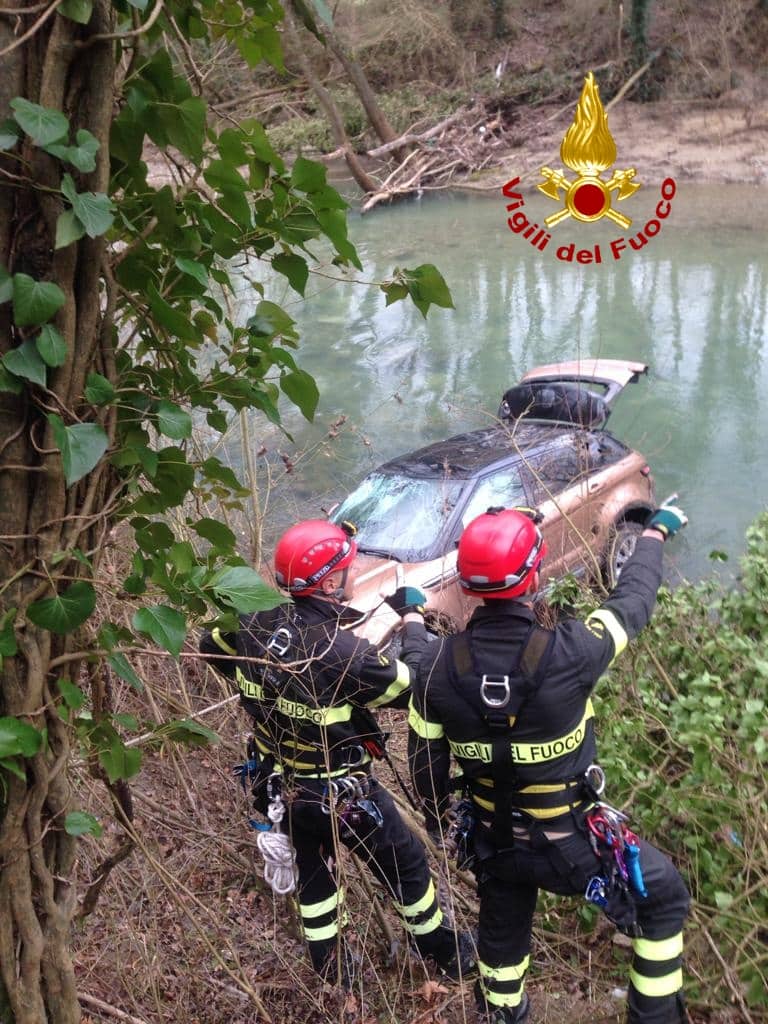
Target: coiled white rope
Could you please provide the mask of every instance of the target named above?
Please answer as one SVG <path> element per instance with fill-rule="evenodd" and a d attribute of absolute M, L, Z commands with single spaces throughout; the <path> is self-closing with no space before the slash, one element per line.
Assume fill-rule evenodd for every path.
<path fill-rule="evenodd" d="M 276 895 L 286 895 L 294 891 L 297 882 L 296 853 L 287 834 L 283 833 L 280 827 L 286 808 L 279 794 L 270 802 L 267 812 L 267 816 L 274 827 L 269 831 L 260 831 L 257 836 L 257 845 L 264 860 L 264 878 Z"/>

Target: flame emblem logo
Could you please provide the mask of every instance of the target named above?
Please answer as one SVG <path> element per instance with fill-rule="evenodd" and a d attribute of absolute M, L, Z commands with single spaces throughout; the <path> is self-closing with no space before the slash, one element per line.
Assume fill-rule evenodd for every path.
<path fill-rule="evenodd" d="M 563 200 L 559 190 L 565 190 L 564 208 L 544 219 L 549 229 L 569 217 L 585 222 L 594 222 L 606 216 L 625 230 L 632 224 L 631 219 L 611 208 L 611 195 L 615 190 L 617 201 L 622 201 L 635 193 L 642 186 L 632 180 L 637 172 L 635 168 L 615 172 L 605 182 L 600 175 L 615 162 L 617 154 L 614 140 L 608 128 L 607 115 L 599 96 L 599 89 L 591 71 L 586 77 L 573 121 L 561 143 L 560 154 L 563 163 L 578 174 L 576 181 L 570 181 L 561 171 L 542 166 L 540 173 L 545 180 L 536 187 L 545 195 L 559 202 Z"/>

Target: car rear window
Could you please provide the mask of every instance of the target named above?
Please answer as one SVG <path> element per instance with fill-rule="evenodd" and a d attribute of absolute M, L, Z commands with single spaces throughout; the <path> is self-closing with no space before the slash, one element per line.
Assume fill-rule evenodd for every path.
<path fill-rule="evenodd" d="M 399 474 L 372 473 L 334 510 L 331 519 L 337 523 L 347 520 L 355 524 L 358 530 L 357 540 L 360 547 L 389 553 L 403 561 L 417 561 L 436 556 L 436 544 L 457 501 L 464 482 L 446 478 L 414 478 Z"/>

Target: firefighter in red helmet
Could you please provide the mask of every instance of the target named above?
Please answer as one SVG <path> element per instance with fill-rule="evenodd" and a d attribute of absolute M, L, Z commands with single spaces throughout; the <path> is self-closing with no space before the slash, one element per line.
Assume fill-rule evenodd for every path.
<path fill-rule="evenodd" d="M 482 1019 L 498 1024 L 520 1024 L 529 1020 L 530 1006 L 524 983 L 530 960 L 532 922 L 539 889 L 562 895 L 583 894 L 599 905 L 619 929 L 632 936 L 633 956 L 628 992 L 628 1021 L 632 1024 L 676 1024 L 685 1020 L 682 992 L 682 928 L 690 900 L 685 885 L 670 860 L 631 831 L 626 817 L 601 800 L 605 777 L 597 762 L 591 693 L 600 676 L 649 620 L 661 578 L 663 542 L 688 521 L 680 508 L 666 504 L 652 514 L 608 599 L 584 620 L 563 619 L 552 629 L 543 629 L 535 619 L 531 602 L 539 587 L 539 569 L 546 550 L 534 511 L 527 509 L 491 509 L 468 524 L 459 541 L 457 561 L 462 591 L 483 599 L 464 632 L 429 646 L 417 670 L 409 716 L 409 757 L 414 783 L 424 805 L 427 828 L 433 834 L 448 829 L 448 811 L 454 814 L 451 837 L 457 841 L 464 863 L 475 871 L 480 899 L 476 998 Z M 459 764 L 465 796 L 455 814 L 450 776 L 451 757 Z"/>
<path fill-rule="evenodd" d="M 384 706 L 407 707 L 413 666 L 428 642 L 423 621 L 424 594 L 412 587 L 401 587 L 385 600 L 402 618 L 402 654 L 398 660 L 391 660 L 347 629 L 356 616 L 346 606 L 354 591 L 354 564 L 357 552 L 353 526 L 309 519 L 288 529 L 277 543 L 274 559 L 276 581 L 293 599 L 273 609 L 242 617 L 236 634 L 213 631 L 204 635 L 201 647 L 217 669 L 237 682 L 242 705 L 252 718 L 253 730 L 247 769 L 256 807 L 265 814 L 276 795 L 287 807 L 287 831 L 296 856 L 299 912 L 314 969 L 325 979 L 349 987 L 356 958 L 343 937 L 343 889 L 336 876 L 338 840 L 354 851 L 386 888 L 415 948 L 449 975 L 457 978 L 475 968 L 471 936 L 453 931 L 440 908 L 422 844 L 405 825 L 388 790 L 376 779 L 372 762 L 384 754 L 385 739 L 370 709 Z"/>

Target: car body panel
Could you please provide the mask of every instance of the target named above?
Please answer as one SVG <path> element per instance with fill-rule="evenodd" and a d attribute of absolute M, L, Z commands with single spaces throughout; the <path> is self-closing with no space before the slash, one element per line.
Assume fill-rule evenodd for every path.
<path fill-rule="evenodd" d="M 648 364 L 633 361 L 593 358 L 544 365 L 533 369 L 524 374 L 519 383 L 546 382 L 582 383 L 590 385 L 597 385 L 606 389 L 602 397 L 603 401 L 609 408 L 616 397 L 627 384 L 637 382 L 640 376 L 647 373 Z"/>

